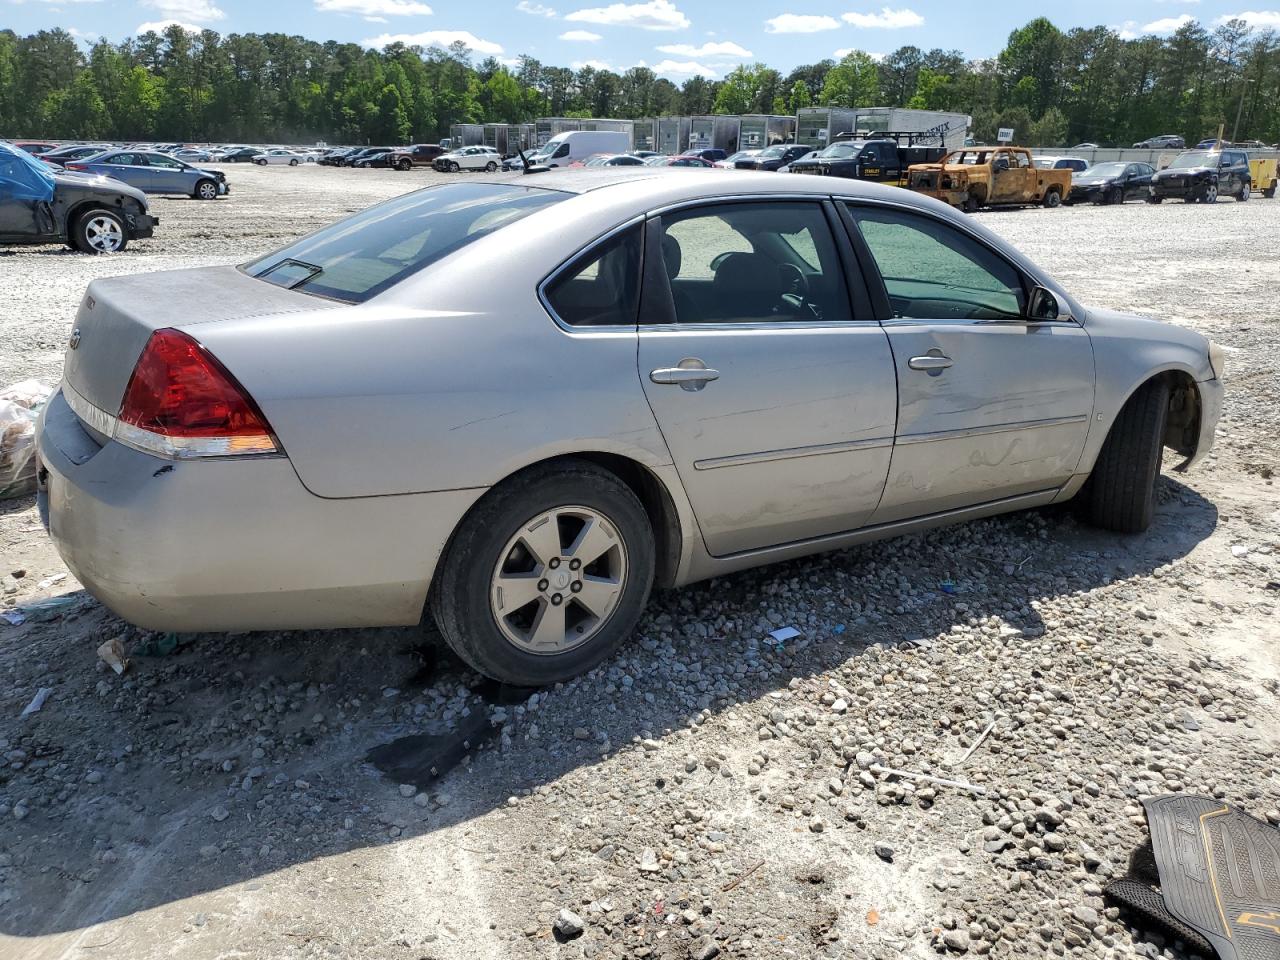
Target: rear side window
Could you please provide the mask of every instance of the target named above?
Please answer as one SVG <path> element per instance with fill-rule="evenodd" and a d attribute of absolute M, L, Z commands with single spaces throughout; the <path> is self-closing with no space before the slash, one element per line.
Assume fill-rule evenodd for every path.
<path fill-rule="evenodd" d="M 547 304 L 558 318 L 570 326 L 583 327 L 633 325 L 637 323 L 639 304 L 642 238 L 641 227 L 637 226 L 627 229 L 588 251 L 572 263 L 547 285 L 544 292 Z"/>
<path fill-rule="evenodd" d="M 415 192 L 378 205 L 321 230 L 243 267 L 249 275 L 290 289 L 352 303 L 364 302 L 388 289 L 414 273 L 486 235 L 566 198 L 563 192 L 501 184 L 451 184 Z"/>

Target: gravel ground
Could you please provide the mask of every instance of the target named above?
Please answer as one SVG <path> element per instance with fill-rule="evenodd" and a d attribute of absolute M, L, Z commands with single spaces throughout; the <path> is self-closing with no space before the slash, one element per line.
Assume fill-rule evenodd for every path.
<path fill-rule="evenodd" d="M 427 631 L 399 630 L 196 636 L 164 656 L 156 637 L 123 624 L 78 590 L 43 534 L 29 499 L 0 508 L 4 605 L 63 595 L 70 601 L 51 618 L 0 629 L 0 958 L 321 957 L 400 958 L 655 957 L 1181 956 L 1177 947 L 1127 927 L 1100 897 L 1143 836 L 1140 798 L 1172 791 L 1208 792 L 1280 822 L 1280 622 L 1276 618 L 1280 505 L 1271 481 L 1280 453 L 1271 249 L 1280 223 L 1280 201 L 1011 211 L 980 217 L 1049 267 L 1087 302 L 1159 315 L 1207 332 L 1230 349 L 1227 403 L 1216 453 L 1192 473 L 1161 481 L 1157 519 L 1149 534 L 1125 539 L 1078 526 L 1066 508 L 1024 513 L 772 567 L 653 597 L 634 642 L 589 676 L 537 693 L 492 688 L 448 656 Z M 101 275 L 240 260 L 343 213 L 434 179 L 435 174 L 233 167 L 233 196 L 217 203 L 158 200 L 159 234 L 118 257 L 93 259 L 54 248 L 0 252 L 0 383 L 57 375 L 70 318 L 88 280 Z M 99 643 L 118 636 L 133 653 L 131 670 L 117 677 L 94 654 Z M 971 782 L 971 791 L 878 772 L 882 766 Z M 803 636 L 778 647 L 767 632 L 790 624 Z M 52 691 L 39 713 L 19 716 L 41 687 Z"/>

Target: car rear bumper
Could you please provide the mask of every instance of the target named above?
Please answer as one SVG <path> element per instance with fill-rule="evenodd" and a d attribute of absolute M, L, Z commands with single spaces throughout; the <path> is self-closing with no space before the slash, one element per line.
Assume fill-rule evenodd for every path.
<path fill-rule="evenodd" d="M 484 491 L 479 489 L 400 496 L 341 499 L 318 498 L 303 486 L 286 457 L 252 457 L 169 462 L 108 439 L 104 445 L 86 430 L 59 390 L 47 405 L 38 424 L 39 499 L 49 532 L 65 562 L 88 591 L 123 619 L 148 629 L 178 632 L 409 625 L 420 621 L 434 566 L 454 526 Z"/>

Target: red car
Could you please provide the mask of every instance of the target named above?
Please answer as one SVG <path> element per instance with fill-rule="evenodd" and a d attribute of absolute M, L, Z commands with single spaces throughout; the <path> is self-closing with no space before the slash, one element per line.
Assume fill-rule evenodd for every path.
<path fill-rule="evenodd" d="M 46 152 L 56 149 L 57 145 L 52 143 L 33 141 L 14 141 L 13 145 L 21 149 L 30 154 L 38 156 Z"/>

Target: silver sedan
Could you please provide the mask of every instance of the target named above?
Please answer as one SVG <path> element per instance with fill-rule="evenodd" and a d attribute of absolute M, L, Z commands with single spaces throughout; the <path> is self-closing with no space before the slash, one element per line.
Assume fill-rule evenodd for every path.
<path fill-rule="evenodd" d="M 1083 306 L 1024 256 L 970 218 L 906 191 L 848 180 L 649 170 L 589 170 L 451 183 L 395 198 L 246 264 L 95 280 L 73 323 L 61 389 L 45 410 L 39 434 L 41 498 L 53 540 L 86 588 L 124 618 L 151 630 L 200 631 L 418 624 L 429 610 L 453 649 L 480 672 L 516 684 L 550 683 L 593 667 L 632 632 L 654 584 L 677 586 L 736 570 L 966 519 L 1075 499 L 1087 521 L 1127 534 L 1149 526 L 1163 446 L 1194 462 L 1210 449 L 1222 399 L 1222 354 L 1199 334 L 1166 323 Z"/>

